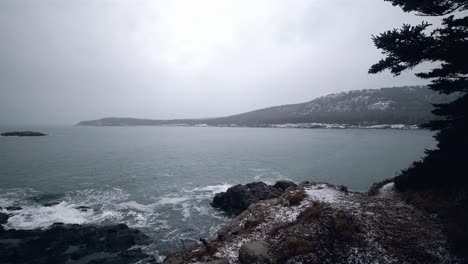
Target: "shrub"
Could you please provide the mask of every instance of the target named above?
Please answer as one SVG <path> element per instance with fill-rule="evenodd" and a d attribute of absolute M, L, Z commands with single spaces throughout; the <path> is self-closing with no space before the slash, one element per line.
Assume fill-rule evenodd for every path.
<path fill-rule="evenodd" d="M 314 246 L 313 242 L 301 238 L 293 237 L 291 238 L 287 238 L 283 243 L 281 247 L 279 257 L 280 263 L 293 257 L 298 256 L 309 254 L 314 252 Z"/>
<path fill-rule="evenodd" d="M 355 242 L 359 240 L 359 236 L 360 230 L 359 226 L 357 225 L 352 217 L 344 213 L 340 212 L 339 212 L 334 219 L 334 223 L 335 222 L 333 227 L 335 228 L 334 232 L 337 236 L 337 240 L 338 239 L 350 242 Z"/>
<path fill-rule="evenodd" d="M 463 257 L 468 257 L 468 251 L 465 249 L 468 248 L 468 195 L 467 191 L 461 191 L 449 193 L 445 191 L 426 190 L 428 191 L 406 191 L 401 193 L 402 199 L 416 207 L 431 213 L 436 213 L 442 221 L 445 233 L 455 253 Z"/>
<path fill-rule="evenodd" d="M 317 201 L 312 201 L 310 205 L 305 209 L 302 211 L 298 218 L 302 220 L 309 220 L 318 218 L 322 213 L 325 209 L 325 205 L 321 202 Z"/>
<path fill-rule="evenodd" d="M 304 189 L 305 188 L 300 188 L 299 190 L 288 192 L 285 197 L 289 203 L 290 207 L 291 206 L 299 205 L 307 196 L 307 195 Z"/>

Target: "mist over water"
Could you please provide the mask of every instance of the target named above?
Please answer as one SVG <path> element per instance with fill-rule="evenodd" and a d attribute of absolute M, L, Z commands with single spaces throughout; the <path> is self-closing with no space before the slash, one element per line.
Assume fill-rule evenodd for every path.
<path fill-rule="evenodd" d="M 279 180 L 306 181 L 324 181 L 348 186 L 352 190 L 365 192 L 373 182 L 393 176 L 423 155 L 424 149 L 435 148 L 435 143 L 430 132 L 421 130 L 296 129 L 186 127 L 36 127 L 28 129 L 49 133 L 46 137 L 32 138 L 0 137 L 0 207 L 21 206 L 22 210 L 14 211 L 5 227 L 20 229 L 44 228 L 55 222 L 93 224 L 125 223 L 131 227 L 139 228 L 155 240 L 148 250 L 165 254 L 169 250 L 180 246 L 182 240 L 187 242 L 196 240 L 200 237 L 210 237 L 228 218 L 209 204 L 215 193 L 224 191 L 232 185 L 257 181 L 272 183 Z M 3 127 L 2 130 L 24 129 Z M 51 206 L 42 205 L 53 202 Z"/>

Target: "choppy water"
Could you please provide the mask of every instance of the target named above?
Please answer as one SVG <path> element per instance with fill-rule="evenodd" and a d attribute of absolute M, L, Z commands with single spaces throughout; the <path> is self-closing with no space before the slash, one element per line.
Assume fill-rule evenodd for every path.
<path fill-rule="evenodd" d="M 209 203 L 216 192 L 223 191 L 234 184 L 261 181 L 272 183 L 283 178 L 295 181 L 323 181 L 346 185 L 354 190 L 367 190 L 373 182 L 392 176 L 422 156 L 425 148 L 433 148 L 435 143 L 430 132 L 418 130 L 370 130 L 348 129 L 341 130 L 311 129 L 228 128 L 194 127 L 0 127 L 0 131 L 26 129 L 50 133 L 45 137 L 0 137 L 0 206 L 22 206 L 22 210 L 16 211 L 6 224 L 7 228 L 26 229 L 46 227 L 54 222 L 104 224 L 122 222 L 139 229 L 154 238 L 155 242 L 148 250 L 162 254 L 182 244 L 182 240 L 188 242 L 211 236 L 227 219 L 223 214 L 211 208 Z M 76 206 L 90 206 L 92 210 L 80 211 Z M 48 207 L 41 205 L 52 201 L 59 203 Z"/>

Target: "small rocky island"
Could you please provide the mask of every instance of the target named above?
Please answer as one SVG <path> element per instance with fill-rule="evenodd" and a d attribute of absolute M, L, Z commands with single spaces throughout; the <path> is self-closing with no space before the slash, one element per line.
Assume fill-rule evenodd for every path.
<path fill-rule="evenodd" d="M 13 131 L 11 132 L 5 132 L 0 134 L 2 136 L 10 136 L 27 137 L 31 137 L 46 136 L 47 134 L 39 132 L 31 131 Z"/>

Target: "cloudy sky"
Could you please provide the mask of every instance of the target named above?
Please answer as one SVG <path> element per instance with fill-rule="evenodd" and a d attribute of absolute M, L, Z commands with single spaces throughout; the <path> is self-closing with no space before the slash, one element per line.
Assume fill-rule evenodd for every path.
<path fill-rule="evenodd" d="M 424 83 L 407 73 L 395 79 L 389 74 L 367 75 L 368 68 L 382 56 L 372 45 L 371 35 L 408 23 L 417 23 L 424 19 L 402 11 L 381 0 L 173 0 L 169 1 L 143 0 L 103 0 L 45 1 L 1 0 L 0 8 L 0 124 L 73 124 L 79 121 L 112 116 L 162 119 L 223 116 L 275 105 L 303 102 L 326 94 L 348 90 L 419 84 Z"/>

